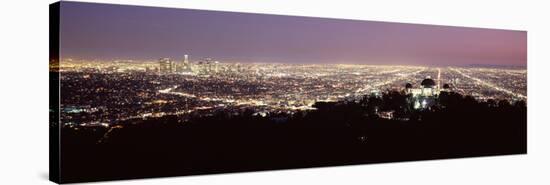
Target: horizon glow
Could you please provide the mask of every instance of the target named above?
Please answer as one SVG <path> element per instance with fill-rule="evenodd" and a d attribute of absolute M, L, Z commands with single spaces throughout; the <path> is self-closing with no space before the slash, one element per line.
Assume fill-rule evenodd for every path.
<path fill-rule="evenodd" d="M 179 60 L 187 53 L 192 59 L 210 57 L 220 61 L 236 61 L 246 63 L 321 64 L 376 64 L 399 65 L 467 65 L 471 64 L 523 66 L 527 66 L 527 31 L 521 31 L 395 23 L 274 15 L 166 8 L 103 4 L 72 2 L 61 2 L 60 58 L 100 59 L 106 60 L 121 59 L 147 60 L 168 57 Z"/>

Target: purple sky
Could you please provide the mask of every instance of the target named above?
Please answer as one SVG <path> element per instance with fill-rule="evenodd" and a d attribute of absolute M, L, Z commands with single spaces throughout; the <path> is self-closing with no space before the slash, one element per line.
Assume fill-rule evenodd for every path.
<path fill-rule="evenodd" d="M 128 6 L 67 2 L 61 2 L 61 35 L 60 48 L 62 57 L 89 59 L 156 59 L 162 57 L 181 59 L 184 54 L 189 54 L 192 60 L 204 57 L 211 57 L 219 61 L 297 63 L 342 63 L 387 64 L 441 65 L 493 64 L 500 65 L 526 65 L 527 57 L 527 32 L 502 30 L 422 25 L 334 19 L 271 15 L 180 9 Z"/>

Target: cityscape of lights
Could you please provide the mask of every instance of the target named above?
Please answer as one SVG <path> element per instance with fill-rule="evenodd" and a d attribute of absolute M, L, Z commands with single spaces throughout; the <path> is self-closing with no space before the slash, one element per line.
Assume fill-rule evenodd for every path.
<path fill-rule="evenodd" d="M 451 90 L 484 101 L 489 99 L 514 101 L 527 99 L 526 69 L 477 67 L 438 67 L 416 66 L 340 64 L 293 64 L 259 63 L 228 63 L 213 61 L 209 58 L 203 60 L 190 62 L 187 57 L 181 62 L 164 58 L 159 61 L 116 60 L 112 61 L 64 59 L 59 62 L 60 82 L 62 96 L 60 109 L 61 123 L 65 125 L 94 126 L 109 126 L 130 119 L 146 119 L 150 117 L 198 115 L 207 116 L 219 110 L 237 115 L 247 110 L 253 110 L 258 115 L 264 115 L 283 112 L 292 114 L 294 111 L 315 109 L 311 106 L 316 102 L 355 100 L 367 95 L 375 94 L 388 90 L 403 90 L 407 82 L 418 88 L 422 79 L 435 77 L 438 84 L 449 84 Z"/>

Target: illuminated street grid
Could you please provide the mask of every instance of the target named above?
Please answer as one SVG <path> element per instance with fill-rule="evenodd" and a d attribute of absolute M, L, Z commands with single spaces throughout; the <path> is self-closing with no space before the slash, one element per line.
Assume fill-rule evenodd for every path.
<path fill-rule="evenodd" d="M 281 112 L 292 113 L 298 110 L 310 110 L 315 102 L 326 101 L 355 100 L 369 94 L 383 92 L 387 90 L 403 90 L 404 84 L 410 83 L 417 88 L 422 80 L 428 77 L 437 81 L 438 75 L 440 85 L 449 84 L 452 91 L 472 96 L 479 100 L 496 99 L 505 99 L 511 101 L 526 100 L 527 74 L 526 69 L 498 68 L 473 68 L 406 66 L 323 64 L 256 64 L 207 62 L 194 62 L 184 64 L 187 70 L 164 74 L 159 72 L 159 63 L 155 61 L 133 61 L 129 60 L 111 61 L 87 61 L 67 59 L 60 62 L 61 82 L 61 122 L 65 125 L 80 125 L 107 126 L 131 119 L 144 119 L 169 115 L 176 115 L 184 117 L 188 115 L 207 116 L 221 110 L 237 115 L 247 110 L 252 110 L 258 114 L 265 114 Z"/>

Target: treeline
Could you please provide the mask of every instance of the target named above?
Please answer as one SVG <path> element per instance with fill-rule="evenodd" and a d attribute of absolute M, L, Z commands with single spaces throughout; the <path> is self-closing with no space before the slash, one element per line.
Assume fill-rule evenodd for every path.
<path fill-rule="evenodd" d="M 512 104 L 506 101 L 477 101 L 473 98 L 455 93 L 442 92 L 433 107 L 421 110 L 414 110 L 411 105 L 411 97 L 401 92 L 391 91 L 379 96 L 366 96 L 359 101 L 321 102 L 314 105 L 318 110 L 304 112 L 271 114 L 264 117 L 256 115 L 251 110 L 239 115 L 230 115 L 220 111 L 211 116 L 192 118 L 183 124 L 177 116 L 168 116 L 156 119 L 138 120 L 123 124 L 125 128 L 96 130 L 90 129 L 81 130 L 67 129 L 62 130 L 61 172 L 67 182 L 152 177 L 294 168 L 432 159 L 497 155 L 526 153 L 526 102 L 519 101 Z M 394 119 L 384 119 L 379 117 L 379 112 L 393 111 Z M 108 139 L 98 143 L 98 141 L 107 135 Z"/>

